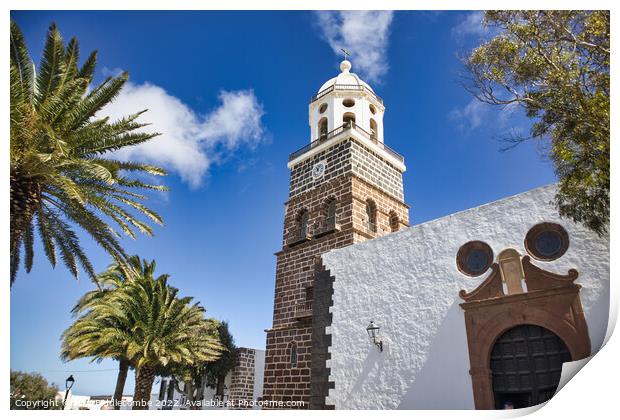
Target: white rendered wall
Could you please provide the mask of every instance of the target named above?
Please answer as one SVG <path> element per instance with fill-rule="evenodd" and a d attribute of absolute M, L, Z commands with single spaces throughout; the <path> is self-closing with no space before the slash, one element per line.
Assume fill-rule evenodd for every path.
<path fill-rule="evenodd" d="M 609 239 L 599 237 L 581 226 L 560 218 L 552 203 L 556 186 L 550 185 L 406 229 L 369 241 L 329 252 L 323 256 L 323 262 L 335 277 L 331 327 L 327 331 L 332 337 L 330 368 L 330 381 L 335 381 L 335 388 L 330 390 L 327 402 L 340 409 L 474 409 L 464 318 L 458 294 L 460 289 L 473 290 L 485 279 L 488 273 L 473 279 L 462 274 L 456 269 L 455 256 L 460 246 L 471 240 L 482 240 L 490 245 L 496 257 L 503 249 L 511 247 L 526 255 L 523 244 L 526 233 L 535 224 L 546 221 L 560 223 L 569 233 L 570 245 L 566 254 L 556 261 L 547 263 L 533 260 L 535 265 L 565 275 L 571 267 L 580 271 L 576 283 L 583 285 L 580 293 L 594 353 L 601 347 L 606 331 L 609 308 Z M 371 319 L 378 325 L 385 345 L 382 354 L 370 341 L 365 330 Z"/>
<path fill-rule="evenodd" d="M 264 367 L 265 367 L 265 350 L 255 350 L 255 369 L 253 397 L 254 401 L 256 401 L 263 396 Z M 258 409 L 261 407 L 257 405 L 252 408 Z"/>

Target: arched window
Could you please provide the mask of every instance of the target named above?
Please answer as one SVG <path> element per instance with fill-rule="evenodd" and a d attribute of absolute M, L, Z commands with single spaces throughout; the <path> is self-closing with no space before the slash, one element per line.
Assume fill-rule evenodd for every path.
<path fill-rule="evenodd" d="M 395 232 L 399 230 L 399 225 L 400 223 L 399 218 L 395 211 L 391 211 L 390 214 L 390 227 L 392 232 Z"/>
<path fill-rule="evenodd" d="M 299 216 L 299 228 L 300 238 L 304 238 L 308 236 L 308 232 L 309 212 L 306 210 L 302 210 Z"/>
<path fill-rule="evenodd" d="M 346 126 L 354 126 L 356 121 L 355 114 L 350 112 L 348 112 L 343 115 L 343 124 Z"/>
<path fill-rule="evenodd" d="M 334 228 L 336 223 L 336 201 L 335 199 L 331 199 L 327 202 L 326 215 L 326 227 L 329 229 Z"/>
<path fill-rule="evenodd" d="M 328 121 L 326 117 L 324 117 L 319 120 L 318 125 L 318 138 L 320 139 L 324 139 L 327 137 L 328 131 Z"/>
<path fill-rule="evenodd" d="M 374 119 L 370 119 L 370 131 L 371 139 L 373 140 L 377 140 L 378 136 L 377 125 L 376 121 Z"/>
<path fill-rule="evenodd" d="M 291 367 L 296 367 L 298 359 L 298 357 L 297 346 L 295 342 L 291 342 L 289 349 L 289 359 Z"/>
<path fill-rule="evenodd" d="M 377 212 L 376 205 L 373 200 L 367 200 L 366 204 L 367 226 L 367 230 L 370 232 L 376 233 L 377 231 L 376 216 Z"/>

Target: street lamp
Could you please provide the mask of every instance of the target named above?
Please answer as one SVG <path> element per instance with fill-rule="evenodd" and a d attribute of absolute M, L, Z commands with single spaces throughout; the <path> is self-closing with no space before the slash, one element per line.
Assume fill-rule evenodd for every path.
<path fill-rule="evenodd" d="M 374 344 L 378 347 L 381 352 L 383 351 L 383 345 L 382 340 L 379 339 L 379 335 L 378 335 L 380 327 L 376 325 L 372 320 L 369 325 L 366 329 L 370 339 L 371 339 Z"/>
<path fill-rule="evenodd" d="M 70 390 L 74 384 L 75 382 L 75 378 L 74 380 L 73 375 L 71 375 L 66 379 L 65 386 L 66 384 L 66 389 L 65 396 L 63 402 L 63 410 L 65 409 L 67 397 Z"/>

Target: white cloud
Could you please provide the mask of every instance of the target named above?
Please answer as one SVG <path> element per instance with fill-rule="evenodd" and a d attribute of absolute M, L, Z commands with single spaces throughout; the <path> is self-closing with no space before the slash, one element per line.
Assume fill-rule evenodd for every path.
<path fill-rule="evenodd" d="M 264 112 L 252 90 L 221 91 L 219 95 L 220 105 L 205 115 L 198 114 L 183 102 L 160 87 L 149 83 L 139 84 L 127 83 L 117 98 L 102 110 L 101 114 L 117 119 L 148 107 L 148 112 L 141 115 L 138 121 L 152 123 L 145 131 L 162 133 L 161 135 L 145 143 L 120 150 L 115 153 L 118 157 L 160 165 L 169 170 L 176 172 L 193 188 L 200 186 L 211 165 L 219 161 L 228 154 L 243 146 L 254 148 L 262 141 L 264 132 L 261 119 Z"/>
<path fill-rule="evenodd" d="M 483 37 L 489 33 L 489 28 L 483 25 L 484 11 L 473 11 L 461 17 L 461 18 L 458 24 L 452 28 L 451 32 L 454 37 L 461 39 L 468 36 L 476 36 Z"/>
<path fill-rule="evenodd" d="M 489 105 L 482 102 L 473 97 L 468 104 L 462 108 L 454 108 L 449 114 L 450 119 L 457 124 L 457 126 L 461 132 L 465 133 L 475 129 L 480 126 L 489 109 L 488 110 Z"/>
<path fill-rule="evenodd" d="M 351 59 L 353 63 L 353 71 L 358 72 L 364 78 L 371 82 L 378 82 L 388 69 L 387 53 L 389 34 L 389 30 L 393 17 L 393 11 L 316 11 L 317 21 L 323 36 L 336 54 L 342 54 L 341 48 L 347 49 L 351 54 Z"/>
<path fill-rule="evenodd" d="M 454 123 L 461 133 L 468 134 L 479 127 L 484 123 L 492 123 L 495 129 L 505 129 L 514 124 L 520 108 L 517 103 L 513 103 L 503 106 L 492 105 L 482 102 L 473 97 L 464 107 L 452 109 L 447 117 Z M 513 131 L 521 128 L 517 126 L 513 126 L 509 129 Z"/>

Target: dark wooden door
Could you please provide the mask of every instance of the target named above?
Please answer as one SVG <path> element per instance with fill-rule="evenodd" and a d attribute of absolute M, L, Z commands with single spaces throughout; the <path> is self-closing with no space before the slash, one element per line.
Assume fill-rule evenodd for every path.
<path fill-rule="evenodd" d="M 559 383 L 563 363 L 571 360 L 570 354 L 564 342 L 552 332 L 544 328 L 533 325 L 520 325 L 505 332 L 496 342 L 492 350 L 490 362 L 496 409 L 503 409 L 506 403 L 510 403 L 516 408 L 521 408 L 536 405 L 549 400 L 554 394 Z"/>

